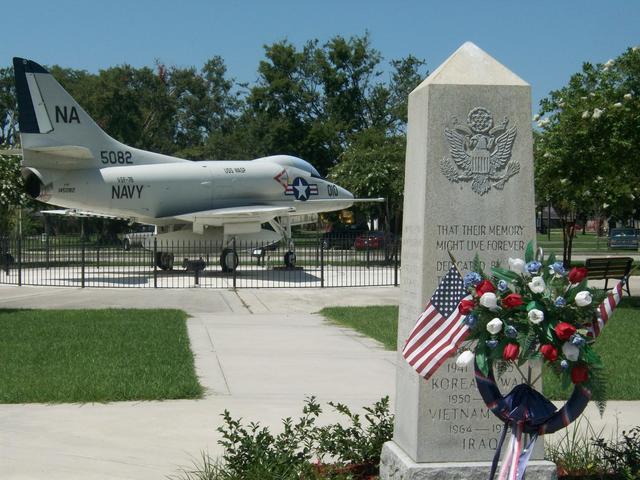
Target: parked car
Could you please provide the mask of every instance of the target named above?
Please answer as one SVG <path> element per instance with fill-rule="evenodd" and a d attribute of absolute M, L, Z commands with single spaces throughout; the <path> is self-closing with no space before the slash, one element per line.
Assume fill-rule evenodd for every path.
<path fill-rule="evenodd" d="M 128 251 L 135 246 L 142 246 L 144 240 L 149 237 L 153 236 L 155 233 L 155 225 L 141 225 L 130 232 L 125 234 L 122 241 L 123 249 Z"/>
<path fill-rule="evenodd" d="M 385 247 L 392 242 L 392 238 L 391 234 L 380 231 L 371 231 L 360 235 L 355 238 L 354 245 L 355 249 L 359 250 L 374 249 L 381 249 Z"/>
<path fill-rule="evenodd" d="M 637 250 L 639 246 L 639 239 L 638 232 L 633 228 L 614 228 L 609 232 L 608 247 L 611 248 L 630 249 Z"/>
<path fill-rule="evenodd" d="M 353 247 L 356 237 L 368 231 L 366 224 L 355 224 L 349 225 L 335 224 L 331 230 L 323 234 L 322 239 L 322 245 L 323 249 L 337 248 L 342 249 L 349 249 Z"/>

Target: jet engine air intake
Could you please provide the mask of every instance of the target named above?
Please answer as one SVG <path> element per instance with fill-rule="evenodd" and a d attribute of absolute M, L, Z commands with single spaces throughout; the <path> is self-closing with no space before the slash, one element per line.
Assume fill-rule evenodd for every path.
<path fill-rule="evenodd" d="M 21 173 L 23 178 L 26 192 L 32 199 L 38 199 L 43 192 L 44 188 L 44 184 L 42 180 L 36 171 L 30 168 L 24 168 Z"/>

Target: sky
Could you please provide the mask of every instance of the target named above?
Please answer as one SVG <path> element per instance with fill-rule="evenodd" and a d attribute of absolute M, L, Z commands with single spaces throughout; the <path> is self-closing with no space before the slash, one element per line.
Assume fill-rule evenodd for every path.
<path fill-rule="evenodd" d="M 572 74 L 579 71 L 583 62 L 602 63 L 621 54 L 626 48 L 640 45 L 640 0 L 592 0 L 431 1 L 325 0 L 312 2 L 306 0 L 260 1 L 172 0 L 101 0 L 27 0 L 3 7 L 0 48 L 0 66 L 9 66 L 13 56 L 25 57 L 45 65 L 53 64 L 95 72 L 119 64 L 127 63 L 136 67 L 153 66 L 156 59 L 168 65 L 201 67 L 211 56 L 218 55 L 224 59 L 230 76 L 241 82 L 255 83 L 258 63 L 264 56 L 264 45 L 286 39 L 297 47 L 314 38 L 323 43 L 337 35 L 347 37 L 369 33 L 372 45 L 384 57 L 383 78 L 388 79 L 388 62 L 411 54 L 426 61 L 426 69 L 433 71 L 465 41 L 472 41 L 532 85 L 533 111 L 537 111 L 538 102 L 551 91 L 565 85 Z"/>

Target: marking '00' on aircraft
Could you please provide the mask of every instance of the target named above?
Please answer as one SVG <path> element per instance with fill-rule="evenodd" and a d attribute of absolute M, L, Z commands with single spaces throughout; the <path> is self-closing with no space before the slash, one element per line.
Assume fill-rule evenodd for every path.
<path fill-rule="evenodd" d="M 18 101 L 22 154 L 22 172 L 28 194 L 35 199 L 64 208 L 50 213 L 121 218 L 156 226 L 156 264 L 163 269 L 173 268 L 173 253 L 168 249 L 172 242 L 210 240 L 228 246 L 233 238 L 242 242 L 274 243 L 284 238 L 289 247 L 285 260 L 286 266 L 293 266 L 295 259 L 291 237 L 291 224 L 313 220 L 316 213 L 347 209 L 354 203 L 354 197 L 350 192 L 322 177 L 308 161 L 290 155 L 276 155 L 244 161 L 192 161 L 129 147 L 106 134 L 45 68 L 30 60 L 13 58 Z M 223 270 L 234 270 L 237 265 L 237 254 L 226 247 L 219 259 Z M 146 239 L 146 248 L 153 240 Z M 272 229 L 262 227 L 268 223 Z"/>

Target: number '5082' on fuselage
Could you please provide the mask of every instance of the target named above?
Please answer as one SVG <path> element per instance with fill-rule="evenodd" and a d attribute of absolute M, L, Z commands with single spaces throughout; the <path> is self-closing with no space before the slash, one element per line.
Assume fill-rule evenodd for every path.
<path fill-rule="evenodd" d="M 290 244 L 291 217 L 349 208 L 354 201 L 353 194 L 323 178 L 311 164 L 295 156 L 277 155 L 244 161 L 191 161 L 129 147 L 107 135 L 82 108 L 43 67 L 30 60 L 13 58 L 19 109 L 22 155 L 22 170 L 28 194 L 44 202 L 65 208 L 53 212 L 74 215 L 122 218 L 158 226 L 155 242 L 186 240 L 213 239 L 226 243 L 233 239 L 262 242 L 277 241 L 283 237 Z M 166 250 L 163 254 L 166 261 L 155 259 L 161 268 L 171 268 L 173 257 Z M 233 269 L 237 264 L 237 258 L 227 265 L 221 257 L 223 269 Z M 271 224 L 272 229 L 262 228 L 265 223 Z"/>

